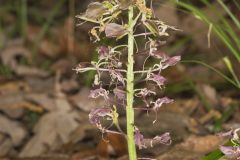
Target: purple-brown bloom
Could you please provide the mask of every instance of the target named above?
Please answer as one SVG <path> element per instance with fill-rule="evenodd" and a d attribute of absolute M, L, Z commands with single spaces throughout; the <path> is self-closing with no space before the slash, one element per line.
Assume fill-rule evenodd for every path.
<path fill-rule="evenodd" d="M 97 98 L 101 96 L 103 97 L 105 101 L 108 101 L 109 97 L 108 96 L 109 92 L 106 90 L 102 88 L 98 88 L 100 89 L 91 90 L 89 96 L 91 98 Z"/>
<path fill-rule="evenodd" d="M 109 47 L 104 46 L 100 46 L 97 50 L 99 55 L 99 59 L 105 59 L 109 57 L 110 50 Z"/>
<path fill-rule="evenodd" d="M 123 75 L 119 72 L 112 69 L 109 71 L 109 72 L 112 79 L 113 80 L 117 80 L 117 81 L 122 83 L 123 86 L 125 86 L 125 83 Z"/>
<path fill-rule="evenodd" d="M 126 98 L 126 91 L 124 91 L 122 87 L 117 87 L 113 89 L 113 92 L 115 96 L 116 96 L 118 100 L 125 100 Z"/>
<path fill-rule="evenodd" d="M 167 79 L 162 76 L 158 74 L 150 73 L 149 73 L 146 78 L 146 80 L 155 82 L 159 87 L 160 88 L 165 84 L 166 80 Z"/>
<path fill-rule="evenodd" d="M 240 146 L 221 146 L 218 148 L 222 151 L 220 152 L 223 152 L 226 157 L 240 159 Z"/>
<path fill-rule="evenodd" d="M 168 57 L 166 53 L 160 50 L 156 50 L 151 52 L 150 51 L 150 56 L 151 56 L 157 59 L 166 59 Z M 156 47 L 156 49 L 157 49 L 157 48 Z"/>
<path fill-rule="evenodd" d="M 170 145 L 172 142 L 170 135 L 170 133 L 168 132 L 165 133 L 159 136 L 154 137 L 152 140 L 151 144 L 156 143 L 158 143 L 159 145 L 159 143 L 167 145 Z"/>
<path fill-rule="evenodd" d="M 107 118 L 111 117 L 111 112 L 113 111 L 109 108 L 99 108 L 92 110 L 89 114 L 89 119 L 90 123 L 94 124 L 95 125 L 100 129 L 102 129 L 101 122 L 101 120 L 100 122 L 101 118 L 109 117 Z"/>
<path fill-rule="evenodd" d="M 168 104 L 173 102 L 175 100 L 171 99 L 167 98 L 169 97 L 164 97 L 162 98 L 158 98 L 155 102 L 151 102 L 154 104 L 153 109 L 155 111 L 156 111 L 164 104 Z"/>
<path fill-rule="evenodd" d="M 231 139 L 234 135 L 234 130 L 232 129 L 226 132 L 222 132 L 217 134 L 217 136 L 224 137 L 231 137 Z"/>
<path fill-rule="evenodd" d="M 156 95 L 156 92 L 146 89 L 148 88 L 143 88 L 142 90 L 141 88 L 139 92 L 135 94 L 136 97 L 140 97 L 143 98 L 144 103 L 148 106 L 146 107 L 149 107 L 149 104 L 146 98 L 148 96 L 152 95 Z"/>
<path fill-rule="evenodd" d="M 165 59 L 162 63 L 162 69 L 166 69 L 167 67 L 176 65 L 181 59 L 181 56 L 172 56 L 174 57 L 169 57 Z"/>
<path fill-rule="evenodd" d="M 139 149 L 147 148 L 144 141 L 144 137 L 141 133 L 139 129 L 136 127 L 135 128 L 135 132 L 134 136 L 135 140 L 135 144 L 139 147 Z"/>
<path fill-rule="evenodd" d="M 145 88 L 141 89 L 138 93 L 134 94 L 138 97 L 145 97 L 151 95 L 151 94 L 156 95 L 156 92 L 146 89 L 148 88 Z"/>

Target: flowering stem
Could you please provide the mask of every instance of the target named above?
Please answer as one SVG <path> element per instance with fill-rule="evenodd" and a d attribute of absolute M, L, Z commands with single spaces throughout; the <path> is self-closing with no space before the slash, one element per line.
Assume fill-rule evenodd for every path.
<path fill-rule="evenodd" d="M 134 61 L 134 37 L 133 33 L 134 31 L 134 27 L 133 10 L 133 6 L 131 6 L 130 5 L 128 14 L 129 18 L 128 27 L 129 27 L 128 34 L 128 55 L 127 74 L 127 105 L 126 109 L 127 123 L 127 136 L 128 146 L 129 160 L 137 160 L 136 149 L 134 138 L 134 110 L 133 106 L 134 90 L 134 73 L 133 69 Z"/>

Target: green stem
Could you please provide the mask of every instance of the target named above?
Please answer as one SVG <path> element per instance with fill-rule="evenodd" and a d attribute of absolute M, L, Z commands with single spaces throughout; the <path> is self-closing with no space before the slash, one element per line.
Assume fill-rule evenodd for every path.
<path fill-rule="evenodd" d="M 134 14 L 133 10 L 133 6 L 130 6 L 129 9 L 129 21 L 128 26 L 129 24 L 128 43 L 128 55 L 127 74 L 127 105 L 126 109 L 127 123 L 127 136 L 128 146 L 129 160 L 135 160 L 137 159 L 135 142 L 134 141 L 134 111 L 133 107 L 134 89 L 134 73 L 133 69 L 134 61 L 134 38 L 133 34 L 134 30 L 134 23 L 133 14 Z"/>

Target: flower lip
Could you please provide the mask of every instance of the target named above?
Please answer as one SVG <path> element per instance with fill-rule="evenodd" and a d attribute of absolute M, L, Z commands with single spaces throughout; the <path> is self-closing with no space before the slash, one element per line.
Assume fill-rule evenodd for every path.
<path fill-rule="evenodd" d="M 156 141 L 156 143 L 162 143 L 160 144 L 170 145 L 172 142 L 172 140 L 169 132 L 167 132 L 159 136 L 154 137 L 152 141 Z"/>
<path fill-rule="evenodd" d="M 100 89 L 91 90 L 89 96 L 89 98 L 97 98 L 102 96 L 105 100 L 106 101 L 110 98 L 108 96 L 109 92 L 108 91 L 102 88 L 98 88 Z"/>
<path fill-rule="evenodd" d="M 135 143 L 139 148 L 140 149 L 147 148 L 147 146 L 146 146 L 144 141 L 144 137 L 141 133 L 139 129 L 136 127 L 135 128 L 135 132 L 134 137 Z"/>
<path fill-rule="evenodd" d="M 103 59 L 108 58 L 110 52 L 110 48 L 105 46 L 100 46 L 99 48 L 98 46 L 97 52 L 98 50 L 99 58 L 99 59 Z"/>
<path fill-rule="evenodd" d="M 121 100 L 125 100 L 126 98 L 126 91 L 123 90 L 123 87 L 117 87 L 113 89 L 113 92 L 117 98 L 117 99 Z"/>
<path fill-rule="evenodd" d="M 147 75 L 146 80 L 152 81 L 156 83 L 157 83 L 157 84 L 161 89 L 161 86 L 163 86 L 167 80 L 165 80 L 167 79 L 162 76 L 158 74 L 151 73 Z"/>
<path fill-rule="evenodd" d="M 219 148 L 224 154 L 225 155 L 230 158 L 240 158 L 240 146 L 219 146 Z"/>
<path fill-rule="evenodd" d="M 158 98 L 155 102 L 151 102 L 154 104 L 153 109 L 155 111 L 156 111 L 164 104 L 168 104 L 173 102 L 174 100 L 167 97 L 162 97 L 164 98 Z"/>
<path fill-rule="evenodd" d="M 101 118 L 105 118 L 103 117 L 109 116 L 109 117 L 111 116 L 111 112 L 112 112 L 110 108 L 96 108 L 98 109 L 93 109 L 89 114 L 89 120 L 91 124 L 94 124 L 98 126 L 101 126 L 100 119 Z"/>
<path fill-rule="evenodd" d="M 172 56 L 174 57 L 170 57 L 166 58 L 166 59 L 162 64 L 163 68 L 162 66 L 162 69 L 166 69 L 167 67 L 176 65 L 181 59 L 181 56 Z"/>

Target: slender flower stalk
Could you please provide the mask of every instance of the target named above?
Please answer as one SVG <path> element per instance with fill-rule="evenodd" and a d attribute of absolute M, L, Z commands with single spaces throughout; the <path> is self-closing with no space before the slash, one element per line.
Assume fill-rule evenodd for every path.
<path fill-rule="evenodd" d="M 134 139 L 134 111 L 133 107 L 134 89 L 134 72 L 133 68 L 134 62 L 134 38 L 133 33 L 134 27 L 133 10 L 133 6 L 130 6 L 129 9 L 128 15 L 129 20 L 128 25 L 129 28 L 128 33 L 128 54 L 127 73 L 127 105 L 126 109 L 127 125 L 127 131 L 128 145 L 129 159 L 132 160 L 136 160 L 137 158 L 136 153 L 136 149 Z"/>

